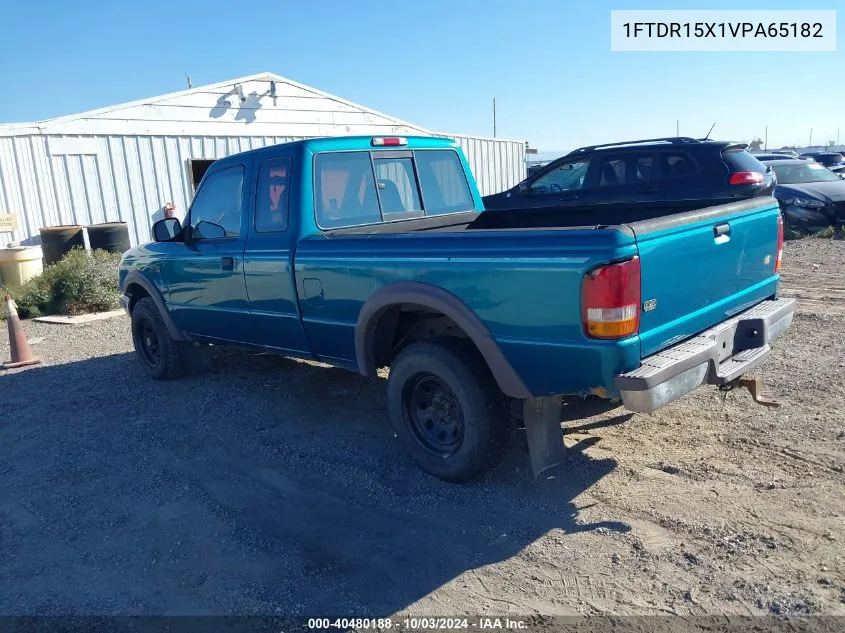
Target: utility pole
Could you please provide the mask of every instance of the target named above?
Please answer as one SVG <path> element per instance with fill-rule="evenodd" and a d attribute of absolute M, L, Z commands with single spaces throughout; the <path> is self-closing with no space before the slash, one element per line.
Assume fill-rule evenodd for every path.
<path fill-rule="evenodd" d="M 812 148 L 812 136 L 813 130 L 811 127 L 810 132 L 809 141 L 809 145 L 808 143 L 809 148 Z"/>
<path fill-rule="evenodd" d="M 768 151 L 768 126 L 766 124 L 765 130 L 764 150 Z"/>
<path fill-rule="evenodd" d="M 191 89 L 192 87 L 192 81 L 190 75 L 189 76 L 186 72 L 185 75 L 185 76 L 187 80 L 188 89 Z"/>
<path fill-rule="evenodd" d="M 676 137 L 678 137 L 680 136 L 679 131 L 679 120 L 676 120 Z"/>
<path fill-rule="evenodd" d="M 496 138 L 497 134 L 496 108 L 496 99 L 497 98 L 493 97 L 492 111 L 493 121 L 493 137 Z"/>

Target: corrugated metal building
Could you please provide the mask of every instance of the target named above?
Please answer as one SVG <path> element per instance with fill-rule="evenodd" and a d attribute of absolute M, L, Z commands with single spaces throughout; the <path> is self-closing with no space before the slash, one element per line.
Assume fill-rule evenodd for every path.
<path fill-rule="evenodd" d="M 525 142 L 436 133 L 271 73 L 263 73 L 157 97 L 35 123 L 0 125 L 0 214 L 16 213 L 19 227 L 13 234 L 0 233 L 0 246 L 14 240 L 26 243 L 37 241 L 41 226 L 127 221 L 133 245 L 148 240 L 151 222 L 161 218 L 166 203 L 174 203 L 180 217 L 189 205 L 196 183 L 211 160 L 249 149 L 310 137 L 354 135 L 429 135 L 453 138 L 463 147 L 483 195 L 509 188 L 525 177 Z"/>

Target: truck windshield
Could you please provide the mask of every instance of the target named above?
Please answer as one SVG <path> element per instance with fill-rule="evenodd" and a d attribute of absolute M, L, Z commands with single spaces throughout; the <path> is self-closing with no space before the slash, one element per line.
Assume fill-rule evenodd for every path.
<path fill-rule="evenodd" d="M 315 159 L 314 199 L 317 223 L 321 228 L 330 229 L 474 210 L 474 204 L 462 163 L 454 150 L 431 150 L 394 152 L 366 151 L 319 153 Z"/>

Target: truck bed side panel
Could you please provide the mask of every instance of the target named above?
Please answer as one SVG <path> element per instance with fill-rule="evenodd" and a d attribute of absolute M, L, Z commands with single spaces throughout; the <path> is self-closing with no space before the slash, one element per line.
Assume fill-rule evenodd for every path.
<path fill-rule="evenodd" d="M 482 320 L 517 373 L 535 396 L 557 393 L 589 393 L 591 389 L 613 384 L 613 376 L 636 367 L 641 356 L 637 336 L 618 342 L 589 341 L 583 336 L 580 311 L 580 283 L 585 271 L 614 259 L 623 259 L 637 254 L 633 236 L 622 231 L 589 229 L 504 232 L 417 233 L 374 235 L 342 235 L 301 240 L 296 257 L 297 286 L 304 292 L 305 278 L 319 279 L 324 291 L 320 306 L 303 304 L 303 321 L 317 355 L 353 361 L 355 352 L 349 345 L 362 302 L 377 288 L 399 281 L 419 281 L 444 289 L 458 297 Z"/>

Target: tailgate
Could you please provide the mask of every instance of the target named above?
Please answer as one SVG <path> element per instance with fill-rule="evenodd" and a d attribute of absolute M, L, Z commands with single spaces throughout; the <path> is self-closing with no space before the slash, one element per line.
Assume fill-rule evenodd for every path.
<path fill-rule="evenodd" d="M 698 333 L 763 300 L 776 294 L 779 277 L 774 270 L 777 254 L 779 205 L 773 197 L 762 197 L 629 224 L 636 236 L 640 259 L 642 303 L 640 326 L 641 356 L 645 357 Z"/>

